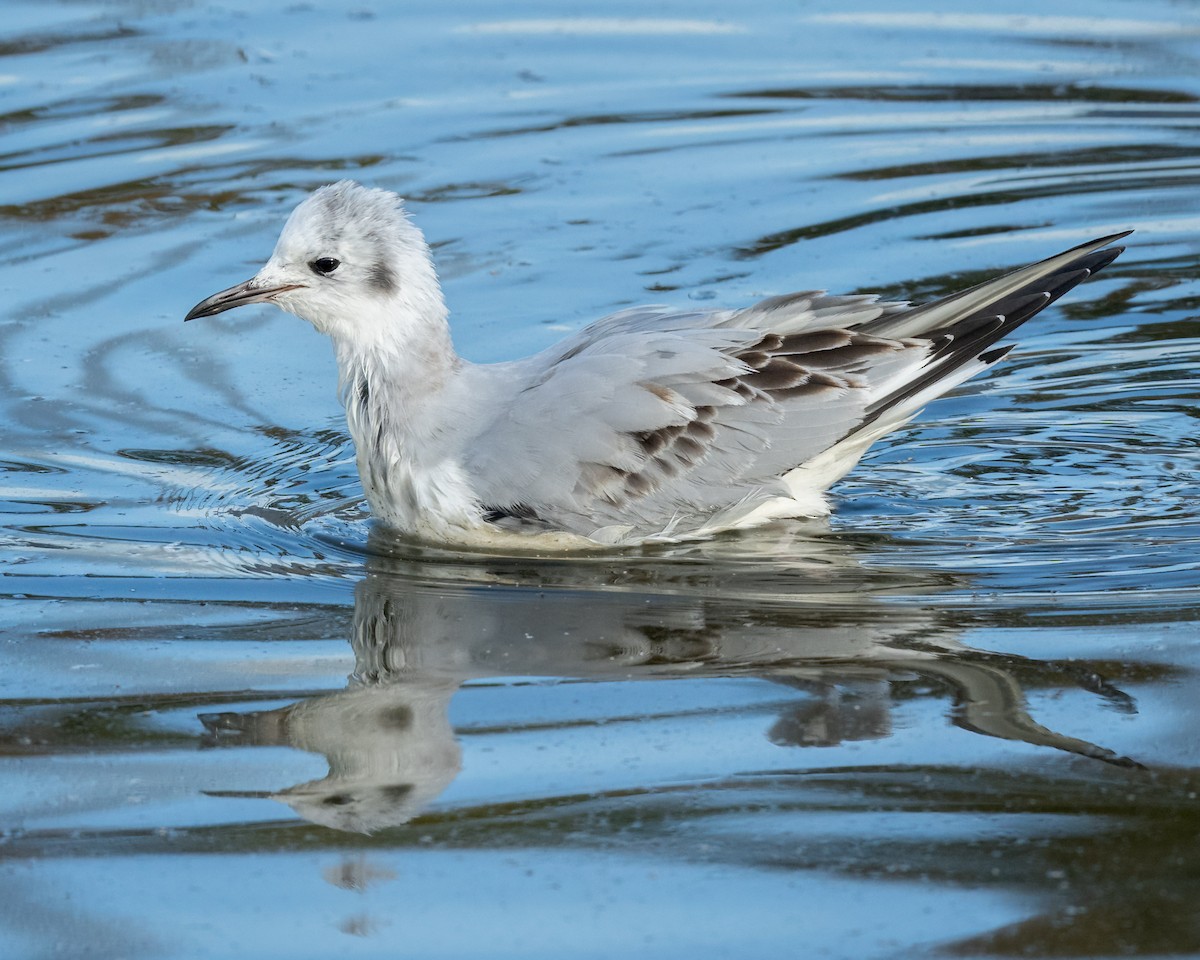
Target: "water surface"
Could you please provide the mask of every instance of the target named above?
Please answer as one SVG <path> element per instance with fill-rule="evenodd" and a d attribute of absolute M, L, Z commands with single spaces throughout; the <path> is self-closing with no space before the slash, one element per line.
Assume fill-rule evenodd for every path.
<path fill-rule="evenodd" d="M 0 45 L 0 290 L 0 567 L 7 625 L 0 662 L 0 943 L 10 957 L 1110 956 L 1200 954 L 1197 739 L 1200 579 L 1197 472 L 1200 24 L 1194 2 L 932 3 L 902 14 L 891 4 L 425 4 L 13 2 Z M 735 304 L 811 286 L 924 300 L 1101 234 L 1137 228 L 1125 256 L 1029 324 L 1009 361 L 883 442 L 835 492 L 835 517 L 696 544 L 611 555 L 509 558 L 397 543 L 371 530 L 338 407 L 329 345 L 300 321 L 264 307 L 182 325 L 191 304 L 257 270 L 289 209 L 311 188 L 345 175 L 402 192 L 435 247 L 461 352 L 479 362 L 530 353 L 602 314 L 639 302 Z"/>

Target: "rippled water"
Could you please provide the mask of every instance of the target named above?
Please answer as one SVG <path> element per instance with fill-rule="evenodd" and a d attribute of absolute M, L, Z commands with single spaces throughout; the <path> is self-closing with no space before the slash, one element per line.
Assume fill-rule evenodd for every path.
<path fill-rule="evenodd" d="M 969 4 L 941 0 L 902 14 L 894 4 L 406 4 L 10 2 L 0 43 L 0 435 L 0 543 L 7 628 L 0 654 L 0 953 L 7 957 L 396 956 L 600 957 L 1200 954 L 1199 525 L 1196 520 L 1200 183 L 1200 18 L 1191 0 Z M 479 361 L 523 355 L 598 316 L 634 302 L 733 304 L 812 286 L 924 300 L 1100 234 L 1137 228 L 1124 257 L 1022 330 L 1023 344 L 998 371 L 939 402 L 839 484 L 833 520 L 618 556 L 502 558 L 395 543 L 371 531 L 337 404 L 329 345 L 298 320 L 265 308 L 182 325 L 192 303 L 256 270 L 288 210 L 309 188 L 345 175 L 403 192 L 435 246 L 462 352 Z"/>

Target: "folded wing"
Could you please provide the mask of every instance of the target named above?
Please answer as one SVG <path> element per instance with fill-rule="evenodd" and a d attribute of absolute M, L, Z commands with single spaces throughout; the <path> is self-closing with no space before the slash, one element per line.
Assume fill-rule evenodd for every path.
<path fill-rule="evenodd" d="M 619 540 L 695 533 L 679 527 L 681 517 L 709 532 L 760 517 L 822 513 L 820 492 L 849 469 L 873 441 L 911 418 L 923 405 L 1002 358 L 1010 348 L 994 346 L 1041 309 L 1120 255 L 1119 234 L 1096 240 L 939 301 L 915 307 L 862 296 L 838 297 L 808 292 L 773 298 L 741 311 L 676 312 L 656 307 L 638 308 L 607 317 L 542 355 L 508 366 L 512 384 L 467 458 L 492 519 L 543 520 L 587 535 Z"/>

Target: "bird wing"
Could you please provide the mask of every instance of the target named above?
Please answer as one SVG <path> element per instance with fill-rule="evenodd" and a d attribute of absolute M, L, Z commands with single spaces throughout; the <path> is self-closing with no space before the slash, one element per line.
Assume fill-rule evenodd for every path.
<path fill-rule="evenodd" d="M 916 308 L 863 296 L 834 297 L 808 292 L 773 298 L 741 311 L 675 312 L 660 307 L 638 308 L 607 317 L 540 355 L 506 366 L 510 386 L 496 402 L 465 459 L 482 500 L 495 517 L 537 518 L 586 534 L 608 526 L 650 536 L 682 522 L 699 525 L 719 511 L 748 510 L 766 500 L 799 498 L 801 479 L 821 488 L 848 470 L 872 441 L 912 417 L 925 403 L 1000 359 L 1008 349 L 990 349 L 1001 338 L 1121 252 L 1104 248 L 1124 234 L 1093 242 L 940 301 Z M 817 479 L 800 477 L 803 465 L 843 450 Z"/>

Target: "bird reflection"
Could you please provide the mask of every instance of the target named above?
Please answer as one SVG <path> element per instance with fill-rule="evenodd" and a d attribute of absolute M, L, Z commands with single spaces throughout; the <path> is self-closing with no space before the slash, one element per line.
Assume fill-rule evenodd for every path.
<path fill-rule="evenodd" d="M 799 692 L 763 734 L 781 748 L 811 748 L 887 738 L 892 732 L 892 709 L 901 696 L 953 695 L 952 723 L 983 735 L 1034 744 L 1123 766 L 1138 764 L 1097 745 L 1052 731 L 1033 720 L 1026 708 L 1024 686 L 1081 686 L 1130 711 L 1131 700 L 1083 667 L 984 652 L 961 644 L 958 616 L 946 607 L 911 599 L 915 588 L 944 588 L 921 571 L 863 570 L 835 543 L 818 539 L 800 562 L 758 557 L 736 566 L 686 562 L 712 546 L 683 546 L 672 555 L 618 561 L 589 558 L 522 559 L 426 555 L 377 540 L 356 591 L 352 636 L 355 667 L 346 689 L 267 711 L 201 715 L 209 745 L 284 745 L 325 756 L 328 776 L 269 793 L 213 791 L 224 796 L 268 796 L 289 805 L 301 818 L 339 830 L 370 832 L 405 823 L 428 807 L 459 775 L 463 757 L 448 715 L 451 701 L 464 682 L 504 677 L 571 678 L 596 682 L 683 678 L 753 677 Z"/>

